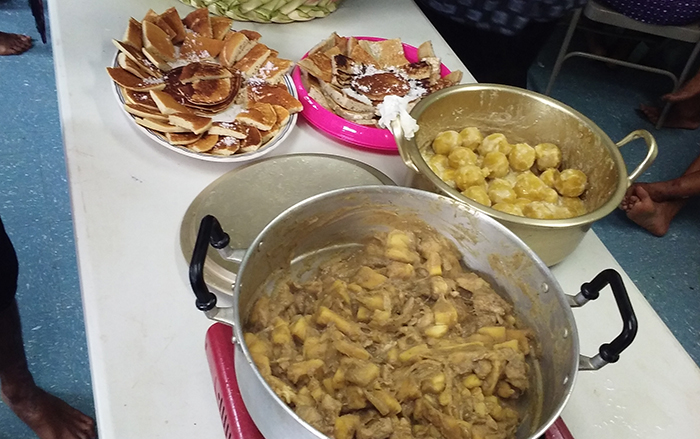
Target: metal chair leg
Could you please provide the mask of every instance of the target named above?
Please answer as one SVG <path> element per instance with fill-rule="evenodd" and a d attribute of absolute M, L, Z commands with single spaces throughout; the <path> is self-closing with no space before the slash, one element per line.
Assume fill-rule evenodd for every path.
<path fill-rule="evenodd" d="M 581 16 L 582 12 L 582 8 L 579 8 L 574 12 L 568 29 L 560 50 L 547 86 L 544 94 L 549 95 L 556 79 L 560 71 L 573 35 Z"/>
<path fill-rule="evenodd" d="M 700 52 L 700 41 L 698 41 L 695 46 L 680 76 L 677 84 L 674 88 L 672 92 L 675 92 L 682 86 L 689 75 L 690 68 L 691 68 L 695 60 Z M 664 106 L 655 127 L 656 129 L 660 129 L 663 125 L 672 105 L 674 105 L 670 102 L 667 102 Z"/>

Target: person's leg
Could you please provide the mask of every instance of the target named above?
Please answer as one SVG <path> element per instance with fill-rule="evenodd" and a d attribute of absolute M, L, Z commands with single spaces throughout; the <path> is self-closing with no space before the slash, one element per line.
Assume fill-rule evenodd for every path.
<path fill-rule="evenodd" d="M 685 205 L 688 197 L 700 195 L 700 155 L 690 165 L 682 176 L 676 179 L 666 181 L 650 183 L 635 183 L 628 190 L 620 206 L 631 220 L 656 236 L 662 236 L 666 234 L 673 219 Z"/>
<path fill-rule="evenodd" d="M 694 129 L 700 128 L 700 71 L 695 76 L 686 82 L 677 92 L 664 95 L 661 99 L 674 103 L 667 117 L 664 122 L 664 126 L 669 128 Z M 657 107 L 642 104 L 639 109 L 650 122 L 656 125 L 661 113 L 661 109 Z"/>
<path fill-rule="evenodd" d="M 28 368 L 22 337 L 20 318 L 15 297 L 17 284 L 18 266 L 16 254 L 0 219 L 0 396 L 16 415 L 32 429 L 40 439 L 87 439 L 95 437 L 94 421 L 63 401 L 45 392 L 36 385 Z"/>
<path fill-rule="evenodd" d="M 31 48 L 32 44 L 31 37 L 24 35 L 10 33 L 0 32 L 0 56 L 21 54 Z"/>

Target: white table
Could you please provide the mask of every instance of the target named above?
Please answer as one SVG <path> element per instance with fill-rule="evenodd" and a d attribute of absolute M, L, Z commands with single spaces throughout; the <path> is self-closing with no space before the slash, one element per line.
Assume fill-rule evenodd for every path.
<path fill-rule="evenodd" d="M 104 68 L 112 63 L 115 49 L 109 40 L 122 35 L 129 16 L 141 19 L 149 7 L 159 12 L 175 4 L 182 13 L 189 9 L 173 0 L 136 1 L 49 0 L 60 110 L 69 175 L 86 327 L 99 432 L 102 439 L 224 438 L 203 348 L 205 331 L 211 322 L 195 309 L 178 240 L 180 221 L 190 202 L 203 188 L 234 166 L 196 161 L 151 143 L 123 116 L 112 94 L 112 84 Z M 563 417 L 576 438 L 694 438 L 700 436 L 700 371 L 628 278 L 623 274 L 639 319 L 639 336 L 618 362 L 597 372 L 581 373 Z M 306 23 L 283 25 L 244 25 L 262 32 L 264 41 L 287 58 L 297 59 L 309 48 L 335 30 L 342 35 L 368 35 L 400 38 L 413 46 L 430 39 L 448 67 L 463 67 L 411 0 L 347 0 L 338 11 L 327 18 Z M 400 183 L 407 173 L 398 156 L 379 155 L 337 144 L 300 120 L 299 126 L 274 154 L 314 151 L 353 157 L 378 168 Z M 604 268 L 621 268 L 591 230 L 575 253 L 553 270 L 565 290 L 572 293 Z M 601 299 L 575 312 L 584 353 L 594 355 L 599 344 L 613 338 L 621 326 L 611 295 L 605 293 Z"/>

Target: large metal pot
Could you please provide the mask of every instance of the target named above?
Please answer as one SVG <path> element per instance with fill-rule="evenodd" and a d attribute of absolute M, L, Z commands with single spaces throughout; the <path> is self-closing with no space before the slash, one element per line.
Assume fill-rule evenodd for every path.
<path fill-rule="evenodd" d="M 405 139 L 399 123 L 391 124 L 403 162 L 415 172 L 411 186 L 440 193 L 465 203 L 498 220 L 522 239 L 549 267 L 560 262 L 574 250 L 593 223 L 610 213 L 620 204 L 629 185 L 650 166 L 657 154 L 658 148 L 653 136 L 646 130 L 636 130 L 615 144 L 594 122 L 575 110 L 546 96 L 519 88 L 490 84 L 469 84 L 452 87 L 427 96 L 410 113 L 421 128 L 411 140 Z M 525 142 L 533 145 L 546 142 L 555 143 L 561 148 L 564 166 L 579 169 L 588 175 L 590 186 L 584 195 L 584 202 L 589 213 L 575 218 L 555 220 L 525 218 L 501 212 L 473 201 L 441 180 L 422 159 L 421 151 L 431 147 L 431 142 L 439 132 L 450 129 L 458 131 L 467 126 L 477 126 L 484 132 L 501 132 L 512 142 Z M 643 138 L 649 148 L 646 157 L 629 176 L 618 148 L 637 138 Z"/>
<path fill-rule="evenodd" d="M 243 256 L 233 294 L 233 307 L 221 308 L 216 306 L 217 299 L 205 285 L 202 274 L 208 245 L 216 247 L 225 258 L 235 258 L 238 252 L 228 247 L 228 237 L 213 215 L 202 218 L 190 268 L 190 279 L 197 298 L 196 304 L 209 318 L 233 326 L 233 341 L 236 347 L 235 366 L 242 397 L 253 420 L 267 439 L 293 438 L 298 439 L 327 438 L 297 416 L 268 386 L 254 364 L 243 337 L 243 327 L 258 293 L 266 289 L 274 272 L 298 268 L 308 270 L 309 263 L 347 246 L 355 246 L 399 221 L 405 227 L 426 223 L 451 240 L 462 255 L 464 264 L 481 275 L 512 302 L 519 317 L 534 330 L 541 346 L 541 356 L 531 364 L 533 385 L 526 402 L 529 410 L 517 432 L 518 439 L 539 437 L 559 416 L 571 393 L 578 370 L 599 368 L 618 359 L 618 354 L 630 344 L 636 333 L 637 323 L 620 276 L 614 270 L 607 270 L 585 285 L 576 296 L 567 296 L 544 263 L 525 244 L 506 228 L 479 210 L 441 195 L 404 187 L 368 186 L 333 191 L 314 196 L 291 207 L 266 226 Z M 592 358 L 579 356 L 579 341 L 571 307 L 580 306 L 597 297 L 599 291 L 609 283 L 612 287 L 624 321 L 624 330 L 612 343 L 602 345 L 598 354 Z"/>

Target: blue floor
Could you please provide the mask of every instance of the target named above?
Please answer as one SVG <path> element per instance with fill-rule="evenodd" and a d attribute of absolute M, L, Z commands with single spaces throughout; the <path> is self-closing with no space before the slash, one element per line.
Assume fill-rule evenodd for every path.
<path fill-rule="evenodd" d="M 18 57 L 0 57 L 0 113 L 4 121 L 0 139 L 0 214 L 17 249 L 21 267 L 18 298 L 23 321 L 26 348 L 32 372 L 39 384 L 89 415 L 95 416 L 76 264 L 69 199 L 57 106 L 51 47 L 39 42 L 32 50 Z M 696 362 L 700 363 L 700 238 L 699 204 L 693 201 L 675 220 L 667 236 L 660 238 L 653 237 L 629 222 L 621 212 L 615 212 L 594 225 L 594 229 Z M 615 140 L 638 128 L 648 129 L 655 134 L 661 149 L 657 161 L 640 180 L 652 181 L 677 177 L 700 152 L 698 131 L 668 130 L 657 131 L 633 111 L 640 102 L 653 102 L 671 87 L 666 79 L 621 69 L 614 70 L 592 61 L 572 60 L 567 62 L 552 95 L 587 115 Z M 0 31 L 27 33 L 38 39 L 26 0 L 0 0 Z M 531 89 L 543 91 L 562 35 L 560 30 L 544 51 L 539 62 L 531 70 Z M 0 403 L 0 439 L 25 439 L 35 436 Z M 628 144 L 622 152 L 631 170 L 644 156 L 643 143 Z"/>
<path fill-rule="evenodd" d="M 2 118 L 2 133 L 0 137 L 0 215 L 17 251 L 20 264 L 18 299 L 22 320 L 26 351 L 31 371 L 39 385 L 90 416 L 95 416 L 76 261 L 70 205 L 58 112 L 51 45 L 41 43 L 26 0 L 0 0 L 0 31 L 30 34 L 35 40 L 35 46 L 23 55 L 0 57 L 0 114 Z M 36 437 L 4 404 L 0 403 L 0 439 L 23 439 Z"/>

